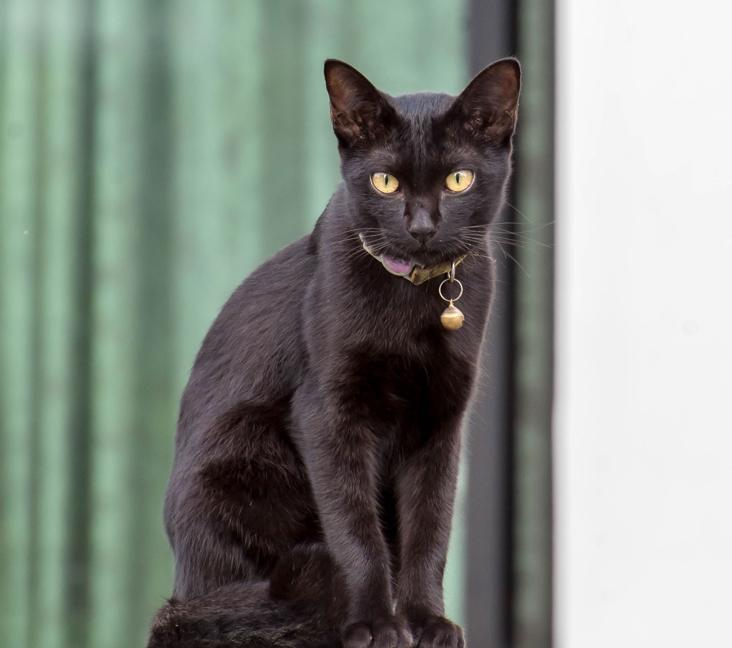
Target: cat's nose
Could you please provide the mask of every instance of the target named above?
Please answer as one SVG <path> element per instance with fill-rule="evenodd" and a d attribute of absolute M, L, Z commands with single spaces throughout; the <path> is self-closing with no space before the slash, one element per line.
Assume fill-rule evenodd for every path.
<path fill-rule="evenodd" d="M 414 215 L 409 224 L 407 229 L 410 235 L 422 244 L 426 244 L 435 234 L 437 230 L 435 225 L 427 209 L 419 208 Z"/>

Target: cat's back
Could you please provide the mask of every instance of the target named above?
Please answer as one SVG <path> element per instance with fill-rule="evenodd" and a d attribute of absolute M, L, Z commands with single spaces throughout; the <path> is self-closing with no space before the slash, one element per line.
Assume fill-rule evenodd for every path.
<path fill-rule="evenodd" d="M 207 427 L 215 419 L 243 402 L 265 403 L 284 397 L 297 386 L 304 356 L 301 327 L 302 300 L 315 269 L 317 252 L 308 235 L 281 250 L 251 273 L 238 287 L 225 304 L 204 339 L 182 399 L 178 434 L 188 436 L 191 427 Z"/>

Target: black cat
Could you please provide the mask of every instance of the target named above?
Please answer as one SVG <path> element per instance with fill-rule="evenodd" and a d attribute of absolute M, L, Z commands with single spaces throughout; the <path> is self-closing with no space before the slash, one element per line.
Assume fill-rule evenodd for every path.
<path fill-rule="evenodd" d="M 246 279 L 230 298 L 204 340 L 182 400 L 176 443 L 175 462 L 166 498 L 165 521 L 176 562 L 174 596 L 156 617 L 148 646 L 201 646 L 385 648 L 463 646 L 462 630 L 444 617 L 442 586 L 461 442 L 461 424 L 473 389 L 492 287 L 492 263 L 488 254 L 488 226 L 501 205 L 510 169 L 521 72 L 517 60 L 504 59 L 483 70 L 457 98 L 438 93 L 388 97 L 348 64 L 329 59 L 324 66 L 333 126 L 338 140 L 343 179 L 311 234 L 283 249 Z M 441 321 L 444 300 L 460 293 L 460 281 L 466 290 L 458 304 L 466 316 L 463 327 L 459 311 Z"/>

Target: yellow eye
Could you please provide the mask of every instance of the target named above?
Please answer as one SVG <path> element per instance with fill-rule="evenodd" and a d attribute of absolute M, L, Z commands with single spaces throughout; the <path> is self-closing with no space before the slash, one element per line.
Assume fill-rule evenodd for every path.
<path fill-rule="evenodd" d="M 371 178 L 371 182 L 374 188 L 381 193 L 386 194 L 391 194 L 397 191 L 400 182 L 394 176 L 387 173 L 380 172 L 372 174 Z"/>
<path fill-rule="evenodd" d="M 452 192 L 459 193 L 464 191 L 472 185 L 474 178 L 473 172 L 468 170 L 459 170 L 451 173 L 445 178 L 445 185 L 448 190 Z"/>

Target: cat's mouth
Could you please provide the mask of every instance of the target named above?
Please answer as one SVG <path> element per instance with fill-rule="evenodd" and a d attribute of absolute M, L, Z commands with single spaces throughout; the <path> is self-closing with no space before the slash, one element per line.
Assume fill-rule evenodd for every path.
<path fill-rule="evenodd" d="M 378 252 L 368 244 L 363 234 L 358 234 L 363 247 L 369 254 L 380 261 L 385 269 L 391 274 L 404 277 L 408 277 L 416 267 L 425 267 L 413 259 L 406 259 Z"/>
<path fill-rule="evenodd" d="M 381 255 L 380 259 L 385 269 L 392 274 L 402 276 L 408 276 L 417 264 L 412 261 L 397 258 L 386 255 Z"/>

